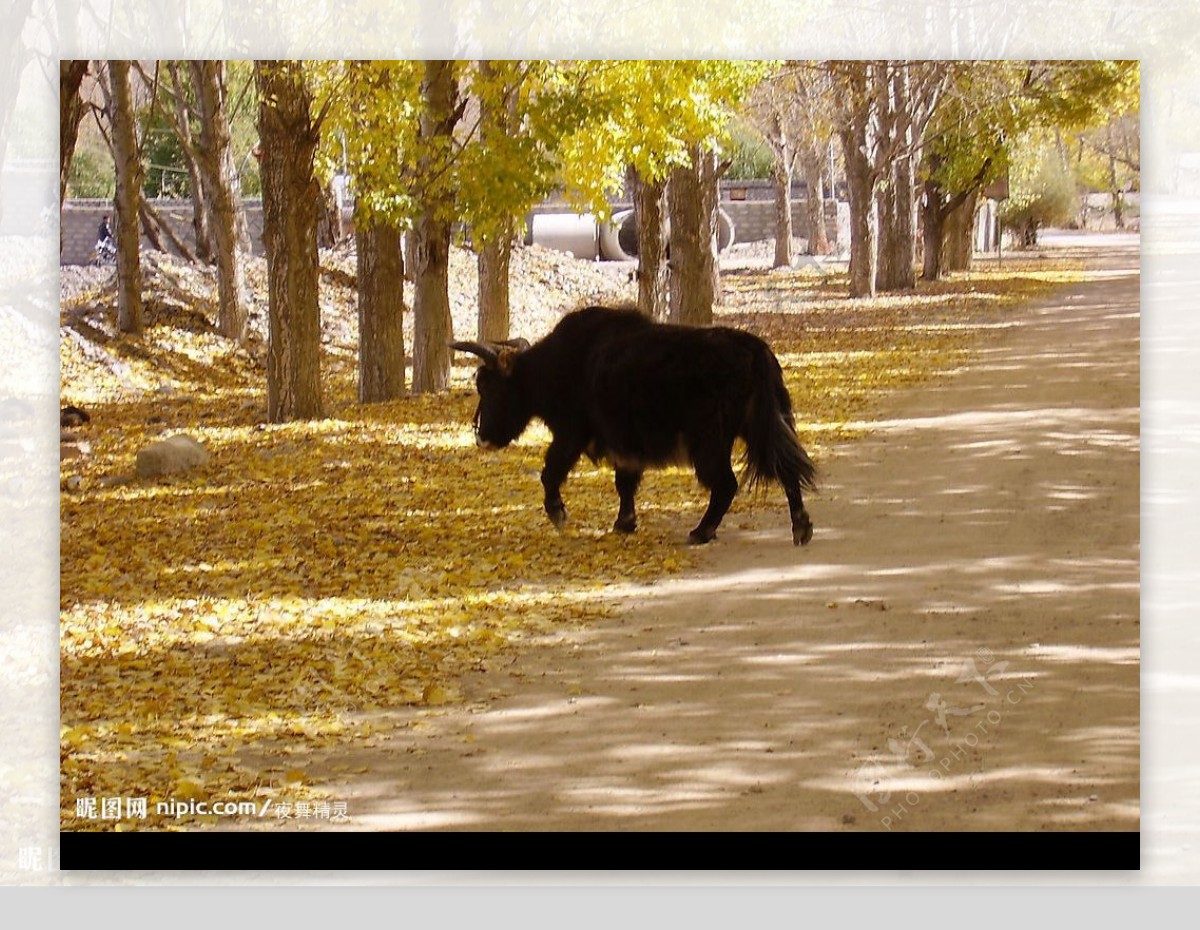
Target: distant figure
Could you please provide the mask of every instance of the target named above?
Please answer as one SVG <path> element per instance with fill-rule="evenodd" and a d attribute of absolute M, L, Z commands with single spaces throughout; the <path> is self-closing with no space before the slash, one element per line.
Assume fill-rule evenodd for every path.
<path fill-rule="evenodd" d="M 92 254 L 91 263 L 95 265 L 111 265 L 116 263 L 117 255 L 117 247 L 109 221 L 109 217 L 106 213 L 103 217 L 98 229 L 98 238 Z"/>

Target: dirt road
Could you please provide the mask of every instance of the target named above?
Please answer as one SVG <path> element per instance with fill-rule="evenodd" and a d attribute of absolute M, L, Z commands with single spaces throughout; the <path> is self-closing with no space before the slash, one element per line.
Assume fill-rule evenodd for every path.
<path fill-rule="evenodd" d="M 938 830 L 1137 829 L 1139 825 L 1139 281 L 1136 240 L 1085 253 L 1103 276 L 1018 313 L 962 373 L 888 398 L 869 436 L 822 462 L 822 492 L 809 502 L 817 536 L 803 551 L 791 546 L 784 505 L 753 515 L 735 511 L 690 575 L 626 593 L 619 615 L 468 684 L 469 707 L 433 714 L 349 766 L 371 764 L 371 773 L 344 787 L 353 829 L 584 830 Z"/>

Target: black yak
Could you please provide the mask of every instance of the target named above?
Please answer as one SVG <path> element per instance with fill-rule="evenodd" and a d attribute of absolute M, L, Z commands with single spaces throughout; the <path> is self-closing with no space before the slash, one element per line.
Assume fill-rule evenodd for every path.
<path fill-rule="evenodd" d="M 567 518 L 560 488 L 581 455 L 613 464 L 620 502 L 614 530 L 631 533 L 636 527 L 635 496 L 645 468 L 690 461 L 701 484 L 711 492 L 708 508 L 688 539 L 695 545 L 712 540 L 739 487 L 730 462 L 735 438 L 744 439 L 746 471 L 750 484 L 771 479 L 782 484 L 789 503 L 794 543 L 801 546 L 812 538 L 812 525 L 802 500 L 802 489 L 814 490 L 814 465 L 796 437 L 791 403 L 778 361 L 767 344 L 754 335 L 726 327 L 698 328 L 655 323 L 635 310 L 590 307 L 566 315 L 548 335 L 532 347 L 523 339 L 505 343 L 455 342 L 452 348 L 477 355 L 484 361 L 475 378 L 480 401 L 473 420 L 478 444 L 487 449 L 503 448 L 518 438 L 535 416 L 553 433 L 541 476 L 545 509 L 554 526 L 561 527 Z"/>

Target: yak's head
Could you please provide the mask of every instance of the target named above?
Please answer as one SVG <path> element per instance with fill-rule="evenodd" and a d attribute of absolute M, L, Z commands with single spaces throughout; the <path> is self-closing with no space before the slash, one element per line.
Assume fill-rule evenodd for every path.
<path fill-rule="evenodd" d="M 479 404 L 474 416 L 474 422 L 477 444 L 486 449 L 503 448 L 516 440 L 528 425 L 533 416 L 529 400 L 522 386 L 514 376 L 514 366 L 518 356 L 530 346 L 523 338 L 500 343 L 458 342 L 450 344 L 453 349 L 477 355 L 483 362 L 476 375 Z"/>

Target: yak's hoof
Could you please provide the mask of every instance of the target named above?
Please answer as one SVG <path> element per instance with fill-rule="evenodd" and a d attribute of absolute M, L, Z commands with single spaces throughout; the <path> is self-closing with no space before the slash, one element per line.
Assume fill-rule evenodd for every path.
<path fill-rule="evenodd" d="M 560 505 L 554 509 L 547 509 L 547 514 L 550 520 L 557 530 L 563 530 L 567 522 L 567 513 L 564 506 Z"/>
<path fill-rule="evenodd" d="M 706 529 L 702 527 L 697 527 L 690 532 L 688 538 L 689 545 L 703 545 L 708 543 L 716 537 L 716 529 Z"/>
<path fill-rule="evenodd" d="M 637 525 L 636 515 L 619 515 L 613 526 L 614 531 L 627 534 L 635 532 Z"/>
<path fill-rule="evenodd" d="M 793 527 L 793 539 L 794 545 L 799 546 L 807 545 L 811 541 L 813 534 L 813 525 L 809 519 L 805 517 L 802 522 Z"/>

